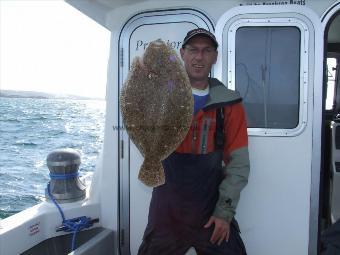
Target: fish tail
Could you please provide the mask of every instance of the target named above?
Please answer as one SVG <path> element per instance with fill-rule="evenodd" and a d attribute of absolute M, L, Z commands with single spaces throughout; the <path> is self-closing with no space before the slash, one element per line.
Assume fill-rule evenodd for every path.
<path fill-rule="evenodd" d="M 146 185 L 152 187 L 160 186 L 161 185 L 165 183 L 165 179 L 164 170 L 162 165 L 160 161 L 156 161 L 144 160 L 144 161 L 141 167 L 138 175 L 138 179 Z"/>

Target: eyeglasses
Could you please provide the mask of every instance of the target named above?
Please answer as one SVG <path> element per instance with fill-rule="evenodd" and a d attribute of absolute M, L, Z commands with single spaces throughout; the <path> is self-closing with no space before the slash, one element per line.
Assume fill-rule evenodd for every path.
<path fill-rule="evenodd" d="M 209 55 L 213 54 L 216 50 L 215 48 L 211 47 L 206 47 L 201 50 L 197 48 L 189 46 L 185 46 L 186 51 L 187 50 L 189 54 L 193 56 L 199 54 L 201 51 L 203 55 Z"/>

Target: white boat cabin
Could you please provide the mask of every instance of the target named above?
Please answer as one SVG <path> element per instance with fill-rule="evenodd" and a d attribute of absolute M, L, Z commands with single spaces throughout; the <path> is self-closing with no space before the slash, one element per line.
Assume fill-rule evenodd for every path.
<path fill-rule="evenodd" d="M 238 90 L 242 96 L 247 115 L 251 169 L 248 185 L 242 192 L 236 215 L 248 255 L 317 255 L 324 249 L 320 239 L 323 230 L 340 218 L 340 93 L 339 72 L 340 50 L 340 0 L 214 0 L 210 1 L 188 0 L 174 1 L 114 0 L 66 0 L 70 4 L 111 31 L 110 56 L 107 71 L 107 108 L 103 149 L 85 199 L 77 202 L 61 204 L 66 217 L 71 218 L 83 215 L 99 220 L 93 227 L 78 234 L 78 248 L 72 253 L 69 246 L 70 235 L 55 229 L 61 224 L 59 212 L 52 202 L 45 202 L 5 219 L 0 222 L 0 255 L 29 254 L 109 254 L 136 255 L 147 221 L 148 209 L 152 190 L 137 179 L 138 170 L 142 162 L 142 157 L 122 126 L 122 120 L 119 108 L 119 94 L 134 57 L 142 55 L 149 42 L 161 38 L 179 52 L 184 37 L 190 29 L 202 27 L 215 33 L 219 43 L 219 58 L 210 75 L 219 79 L 230 89 Z M 192 249 L 187 254 L 196 254 Z"/>

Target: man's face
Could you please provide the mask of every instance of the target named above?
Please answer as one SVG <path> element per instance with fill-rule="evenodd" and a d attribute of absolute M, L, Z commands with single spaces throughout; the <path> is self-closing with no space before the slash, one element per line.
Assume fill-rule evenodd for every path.
<path fill-rule="evenodd" d="M 217 57 L 217 52 L 212 41 L 208 38 L 203 36 L 194 36 L 185 46 L 185 48 L 181 48 L 180 52 L 187 72 L 190 80 L 192 82 L 207 81 L 212 65 L 216 63 Z"/>

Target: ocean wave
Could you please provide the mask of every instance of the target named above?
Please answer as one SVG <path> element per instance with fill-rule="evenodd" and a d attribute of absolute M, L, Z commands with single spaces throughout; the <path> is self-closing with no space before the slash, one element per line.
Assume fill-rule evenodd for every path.
<path fill-rule="evenodd" d="M 39 145 L 33 142 L 18 141 L 17 140 L 14 144 L 13 142 L 13 145 L 19 146 L 23 146 L 34 147 Z"/>
<path fill-rule="evenodd" d="M 5 185 L 9 185 L 9 183 L 23 180 L 25 179 L 21 176 L 19 176 L 12 174 L 11 174 L 4 172 L 6 173 L 0 173 L 0 177 L 2 181 L 0 182 L 3 189 Z M 6 181 L 6 183 L 2 183 L 5 179 Z"/>
<path fill-rule="evenodd" d="M 45 163 L 46 158 L 49 153 L 56 149 L 67 148 L 73 148 L 80 152 L 82 164 L 80 166 L 80 171 L 90 172 L 94 170 L 98 155 L 103 143 L 104 121 L 105 103 L 93 101 L 89 102 L 70 100 L 60 100 L 48 99 L 44 100 L 28 99 L 11 99 L 0 101 L 1 121 L 1 128 L 0 151 L 0 218 L 6 217 L 39 203 L 44 195 L 44 188 L 48 180 L 48 169 Z"/>
<path fill-rule="evenodd" d="M 35 121 L 39 121 L 51 119 L 49 117 L 41 116 L 38 116 L 34 117 L 26 118 L 25 120 Z"/>
<path fill-rule="evenodd" d="M 0 209 L 0 219 L 3 219 L 11 216 L 21 211 L 19 210 L 4 210 Z"/>
<path fill-rule="evenodd" d="M 5 124 L 5 122 L 16 123 L 20 123 L 20 120 L 16 118 L 2 118 L 1 117 L 0 122 L 4 122 Z"/>
<path fill-rule="evenodd" d="M 46 136 L 52 136 L 52 137 L 65 134 L 67 133 L 63 130 L 48 130 Z"/>
<path fill-rule="evenodd" d="M 43 197 L 39 196 L 29 195 L 19 194 L 17 195 L 0 195 L 0 218 L 2 219 L 8 217 L 21 211 L 25 209 L 26 209 L 33 204 L 38 204 L 38 203 L 43 201 Z"/>

